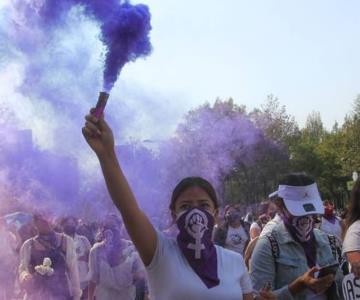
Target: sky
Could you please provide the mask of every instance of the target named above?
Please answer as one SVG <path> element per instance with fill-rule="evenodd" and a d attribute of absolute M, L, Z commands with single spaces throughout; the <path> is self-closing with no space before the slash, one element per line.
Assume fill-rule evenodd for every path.
<path fill-rule="evenodd" d="M 265 102 L 268 95 L 273 94 L 302 127 L 305 122 L 307 115 L 313 111 L 320 111 L 326 128 L 330 129 L 335 121 L 342 122 L 346 114 L 351 111 L 353 101 L 360 92 L 360 62 L 358 58 L 360 51 L 360 0 L 247 0 L 207 0 L 135 0 L 149 5 L 152 15 L 152 32 L 151 37 L 154 50 L 151 56 L 126 65 L 111 93 L 109 103 L 106 109 L 106 117 L 114 131 L 117 144 L 121 145 L 130 139 L 148 141 L 156 146 L 169 138 L 184 114 L 207 101 L 212 102 L 218 97 L 224 99 L 231 97 L 239 104 L 246 105 L 249 111 Z M 53 31 L 42 28 L 28 28 L 21 13 L 10 8 L 10 3 L 43 3 L 37 0 L 0 0 L 0 125 L 7 121 L 3 108 L 9 108 L 11 124 L 17 129 L 31 129 L 33 142 L 37 148 L 76 158 L 82 175 L 82 186 L 85 190 L 101 177 L 98 162 L 81 136 L 81 128 L 84 123 L 83 117 L 96 102 L 101 87 L 104 52 L 104 47 L 99 39 L 100 32 L 98 24 L 83 16 L 78 8 L 73 9 L 62 27 Z M 29 53 L 23 53 L 18 44 L 25 46 Z M 12 135 L 5 127 L 4 132 L 11 141 Z"/>
<path fill-rule="evenodd" d="M 185 113 L 207 101 L 212 102 L 218 97 L 224 99 L 231 97 L 239 104 L 247 105 L 248 111 L 264 103 L 268 95 L 273 94 L 287 108 L 287 112 L 295 117 L 300 126 L 304 125 L 307 115 L 313 111 L 319 111 L 326 127 L 330 129 L 336 120 L 341 124 L 346 114 L 351 111 L 353 101 L 360 92 L 360 61 L 358 57 L 360 50 L 360 20 L 358 16 L 360 2 L 356 0 L 341 1 L 337 0 L 254 0 L 250 1 L 236 0 L 209 1 L 135 0 L 149 5 L 152 15 L 152 31 L 151 38 L 154 50 L 151 56 L 126 65 L 112 93 L 110 105 L 114 118 L 121 109 L 129 120 L 134 119 L 129 127 L 128 136 L 138 136 L 142 139 L 164 139 L 172 132 Z M 61 33 L 60 45 L 68 57 L 62 56 L 54 69 L 63 61 L 63 71 L 68 64 L 76 64 L 77 60 L 75 53 L 84 53 L 84 57 L 90 57 L 88 71 L 83 77 L 81 84 L 90 90 L 89 94 L 96 95 L 100 87 L 85 83 L 89 78 L 91 83 L 95 75 L 101 80 L 101 57 L 102 45 L 98 38 L 99 30 L 90 21 L 82 20 L 80 25 L 73 19 L 73 31 Z M 37 112 L 36 100 L 31 99 L 32 103 L 23 108 L 24 112 L 21 116 L 25 127 L 31 127 L 41 144 L 49 144 L 49 126 L 44 126 L 56 112 Z M 16 83 L 21 81 L 22 60 L 18 59 L 0 70 L 0 100 L 15 98 Z M 62 75 L 49 71 L 49 78 L 59 86 L 64 80 L 64 90 L 72 82 L 69 78 L 67 83 Z M 0 0 L 0 9 L 8 7 L 11 0 Z M 81 104 L 85 108 L 79 116 L 90 106 L 89 102 Z M 7 25 L 0 20 L 0 24 L 6 32 Z M 44 51 L 44 57 L 51 57 L 50 52 Z M 19 101 L 29 101 L 18 95 Z M 120 97 L 121 101 L 114 101 Z"/>
<path fill-rule="evenodd" d="M 122 80 L 132 82 L 180 102 L 179 108 L 185 111 L 201 104 L 205 101 L 212 101 L 217 97 L 224 98 L 233 97 L 237 103 L 244 104 L 250 109 L 260 106 L 269 94 L 274 94 L 302 126 L 311 111 L 320 111 L 326 128 L 331 128 L 335 121 L 342 123 L 345 115 L 351 110 L 353 101 L 360 92 L 360 59 L 360 20 L 358 16 L 360 9 L 360 2 L 356 0 L 306 0 L 302 1 L 286 0 L 258 0 L 246 1 L 240 0 L 204 1 L 142 0 L 151 7 L 153 28 L 152 39 L 154 50 L 153 55 L 146 59 L 127 66 L 122 75 Z"/>

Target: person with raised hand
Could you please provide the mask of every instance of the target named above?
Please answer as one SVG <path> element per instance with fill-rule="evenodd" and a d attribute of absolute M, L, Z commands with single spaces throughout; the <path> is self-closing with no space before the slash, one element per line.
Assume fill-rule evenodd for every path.
<path fill-rule="evenodd" d="M 90 113 L 86 118 L 85 125 L 82 130 L 84 137 L 99 159 L 108 190 L 112 199 L 122 216 L 124 224 L 146 268 L 149 282 L 150 295 L 151 299 L 162 300 L 184 300 L 200 300 L 204 299 L 211 300 L 248 300 L 253 299 L 252 286 L 242 256 L 234 252 L 215 245 L 212 241 L 212 233 L 218 211 L 218 203 L 215 191 L 211 184 L 203 178 L 197 177 L 184 178 L 174 189 L 170 204 L 170 212 L 179 229 L 179 233 L 176 239 L 169 238 L 155 229 L 144 212 L 140 208 L 121 168 L 116 156 L 112 131 L 102 116 L 98 119 Z"/>

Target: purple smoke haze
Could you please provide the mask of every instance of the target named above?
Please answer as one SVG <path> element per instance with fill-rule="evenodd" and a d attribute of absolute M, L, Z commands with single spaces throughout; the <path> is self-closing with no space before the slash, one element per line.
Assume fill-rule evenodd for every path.
<path fill-rule="evenodd" d="M 127 62 L 136 60 L 138 57 L 150 55 L 151 50 L 151 46 L 149 38 L 149 33 L 151 29 L 150 20 L 150 15 L 148 7 L 140 4 L 135 6 L 128 3 L 124 3 L 118 7 L 112 8 L 112 14 L 104 20 L 101 27 L 102 35 L 101 39 L 107 47 L 104 75 L 104 87 L 105 91 L 110 91 L 123 67 Z"/>
<path fill-rule="evenodd" d="M 76 0 L 84 6 L 86 13 L 93 16 L 101 25 L 101 40 L 107 48 L 104 72 L 104 90 L 109 92 L 116 81 L 119 74 L 126 63 L 135 60 L 139 57 L 144 57 L 150 54 L 152 49 L 149 36 L 151 29 L 150 21 L 151 17 L 148 6 L 141 4 L 133 5 L 126 1 L 122 2 L 113 0 L 109 1 L 96 1 Z"/>
<path fill-rule="evenodd" d="M 107 90 L 111 88 L 125 63 L 150 53 L 151 47 L 149 42 L 150 16 L 147 6 L 109 0 L 26 0 L 11 0 L 10 5 L 0 9 L 0 67 L 0 187 L 0 241 L 4 246 L 0 251 L 0 291 L 15 281 L 17 260 L 8 248 L 7 232 L 1 225 L 1 216 L 18 211 L 33 213 L 39 209 L 55 218 L 71 214 L 81 218 L 88 222 L 101 221 L 106 214 L 115 210 L 107 192 L 98 162 L 80 134 L 85 115 L 90 107 L 89 102 L 99 93 L 101 66 L 99 59 L 105 50 L 104 86 Z M 184 176 L 203 176 L 213 183 L 220 195 L 220 199 L 224 200 L 223 182 L 229 174 L 240 168 L 254 172 L 247 175 L 252 178 L 257 176 L 254 166 L 271 157 L 281 157 L 277 160 L 286 162 L 287 157 L 282 148 L 267 138 L 246 113 L 237 110 L 229 104 L 219 102 L 214 106 L 206 105 L 187 114 L 182 122 L 178 124 L 184 110 L 184 99 L 161 96 L 161 92 L 143 90 L 137 83 L 119 81 L 120 94 L 116 86 L 112 91 L 112 98 L 122 101 L 111 101 L 107 117 L 116 137 L 117 149 L 122 166 L 141 206 L 157 226 L 163 228 L 169 225 L 170 216 L 168 206 L 171 192 L 177 182 Z M 249 199 L 257 201 L 256 186 L 248 190 Z"/>
<path fill-rule="evenodd" d="M 93 19 L 99 24 L 101 31 L 100 39 L 106 48 L 103 79 L 103 89 L 108 92 L 112 89 L 122 69 L 127 62 L 134 61 L 140 57 L 145 57 L 151 53 L 152 48 L 150 40 L 151 22 L 151 17 L 149 9 L 146 5 L 141 4 L 133 5 L 128 1 L 105 1 L 101 0 L 91 1 L 86 0 L 40 1 L 30 0 L 32 1 L 14 1 L 15 8 L 19 11 L 29 25 L 37 25 L 51 39 L 52 30 L 65 25 L 67 16 L 71 8 L 75 6 L 80 6 L 84 14 Z M 32 48 L 37 46 L 33 42 L 26 40 L 19 39 L 23 49 L 26 52 L 32 51 Z"/>
<path fill-rule="evenodd" d="M 109 46 L 105 62 L 116 60 L 119 68 L 127 61 L 148 53 L 151 48 L 148 38 L 150 17 L 146 6 L 138 5 L 132 6 L 127 2 L 95 0 L 29 1 L 12 0 L 12 8 L 2 14 L 0 36 L 6 43 L 0 47 L 1 56 L 6 58 L 0 77 L 4 84 L 0 92 L 0 108 L 8 109 L 11 122 L 4 117 L 8 114 L 2 113 L 0 119 L 4 119 L 0 133 L 0 155 L 1 181 L 0 194 L 5 195 L 0 207 L 0 214 L 23 208 L 30 210 L 36 207 L 44 207 L 60 215 L 71 212 L 86 218 L 99 218 L 114 208 L 108 196 L 98 164 L 94 155 L 81 137 L 80 129 L 83 124 L 83 116 L 88 112 L 90 99 L 99 93 L 99 59 L 101 55 L 99 38 Z M 146 212 L 155 218 L 159 218 L 159 211 L 167 211 L 169 196 L 175 184 L 184 176 L 199 175 L 209 179 L 216 187 L 223 198 L 222 181 L 238 167 L 251 168 L 270 152 L 280 157 L 284 151 L 268 139 L 245 112 L 237 111 L 226 104 L 209 105 L 189 113 L 181 123 L 176 127 L 183 102 L 179 99 L 170 101 L 143 91 L 133 83 L 121 84 L 122 101 L 112 101 L 107 118 L 113 129 L 117 140 L 119 157 L 135 193 Z M 110 87 L 120 69 L 105 69 Z M 125 48 L 131 51 L 116 57 L 119 44 L 123 39 L 129 42 Z M 130 27 L 136 30 L 129 35 L 117 34 Z M 119 98 L 115 87 L 111 98 Z M 136 139 L 151 139 L 144 144 Z M 164 134 L 170 125 L 174 129 Z"/>

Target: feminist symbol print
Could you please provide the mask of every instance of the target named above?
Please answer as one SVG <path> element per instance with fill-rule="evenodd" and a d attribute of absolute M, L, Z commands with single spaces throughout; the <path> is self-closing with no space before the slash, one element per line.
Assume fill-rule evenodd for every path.
<path fill-rule="evenodd" d="M 189 243 L 187 247 L 189 249 L 191 249 L 195 251 L 195 259 L 200 259 L 201 257 L 201 251 L 205 249 L 205 245 L 202 242 L 202 238 L 205 232 L 208 228 L 208 221 L 207 217 L 205 213 L 197 209 L 194 209 L 193 211 L 186 216 L 185 223 L 185 227 L 190 236 L 191 236 L 195 239 L 195 243 Z"/>

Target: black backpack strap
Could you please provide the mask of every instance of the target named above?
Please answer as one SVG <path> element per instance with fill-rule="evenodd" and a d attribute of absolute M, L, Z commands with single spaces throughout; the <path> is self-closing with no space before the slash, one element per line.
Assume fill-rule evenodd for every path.
<path fill-rule="evenodd" d="M 271 234 L 266 235 L 270 243 L 272 255 L 274 258 L 275 259 L 279 257 L 280 253 L 280 251 L 278 243 L 276 240 L 275 236 L 271 233 Z"/>
<path fill-rule="evenodd" d="M 336 239 L 334 235 L 328 235 L 329 244 L 333 255 L 334 259 L 338 261 L 339 260 L 337 256 L 337 250 Z"/>
<path fill-rule="evenodd" d="M 275 270 L 275 274 L 277 271 L 277 266 L 276 259 L 279 257 L 280 253 L 280 249 L 277 241 L 273 233 L 269 233 L 271 234 L 266 235 L 270 243 L 272 255 L 274 259 Z"/>

